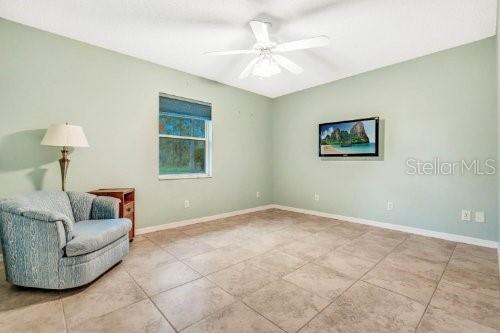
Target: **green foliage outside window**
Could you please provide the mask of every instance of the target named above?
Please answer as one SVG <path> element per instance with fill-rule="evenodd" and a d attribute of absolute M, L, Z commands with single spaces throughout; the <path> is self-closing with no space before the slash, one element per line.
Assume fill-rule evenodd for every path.
<path fill-rule="evenodd" d="M 172 174 L 195 173 L 205 173 L 205 141 L 186 139 L 180 139 L 164 137 L 160 137 L 160 174 Z"/>
<path fill-rule="evenodd" d="M 211 105 L 207 103 L 195 101 L 173 96 L 160 95 L 159 130 L 159 175 L 206 174 L 210 173 L 210 165 L 206 166 L 207 162 L 210 163 L 210 151 L 206 151 L 211 147 L 210 141 Z"/>
<path fill-rule="evenodd" d="M 197 119 L 177 116 L 164 115 L 160 115 L 159 128 L 160 134 L 165 134 L 169 135 L 182 136 L 204 138 L 205 136 L 205 120 L 201 119 Z"/>

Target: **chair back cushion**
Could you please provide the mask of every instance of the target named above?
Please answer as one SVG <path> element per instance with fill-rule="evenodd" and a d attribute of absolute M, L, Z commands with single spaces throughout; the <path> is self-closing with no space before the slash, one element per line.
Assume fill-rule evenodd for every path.
<path fill-rule="evenodd" d="M 60 191 L 38 191 L 34 192 L 26 193 L 15 196 L 8 201 L 15 202 L 21 207 L 35 211 L 46 211 L 58 213 L 65 215 L 70 221 L 74 222 L 75 220 L 70 202 L 67 193 Z"/>
<path fill-rule="evenodd" d="M 19 195 L 9 199 L 0 200 L 0 211 L 25 217 L 30 219 L 50 222 L 61 221 L 64 227 L 67 242 L 73 238 L 73 232 L 74 218 L 69 198 L 65 192 L 36 191 Z"/>
<path fill-rule="evenodd" d="M 76 222 L 87 220 L 91 219 L 92 204 L 95 197 L 95 195 L 83 192 L 74 192 L 68 191 L 70 192 L 66 192 L 70 201 L 75 221 Z"/>

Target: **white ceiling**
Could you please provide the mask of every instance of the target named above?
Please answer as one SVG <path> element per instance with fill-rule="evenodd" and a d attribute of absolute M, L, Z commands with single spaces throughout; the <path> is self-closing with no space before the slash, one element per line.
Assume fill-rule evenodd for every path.
<path fill-rule="evenodd" d="M 209 0 L 26 0 L 0 0 L 0 16 L 7 19 L 200 76 L 270 97 L 276 97 L 385 66 L 496 35 L 496 0 Z M 268 20 L 273 24 L 270 30 L 271 40 L 282 42 L 319 35 L 328 35 L 332 41 L 328 47 L 287 53 L 288 57 L 306 70 L 297 76 L 285 72 L 267 79 L 252 77 L 242 80 L 237 77 L 251 59 L 253 55 L 238 55 L 222 57 L 203 56 L 206 51 L 249 48 L 255 43 L 248 21 L 258 18 Z"/>

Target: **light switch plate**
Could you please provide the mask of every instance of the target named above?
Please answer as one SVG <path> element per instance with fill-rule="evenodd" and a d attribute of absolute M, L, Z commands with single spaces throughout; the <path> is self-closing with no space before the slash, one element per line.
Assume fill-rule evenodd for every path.
<path fill-rule="evenodd" d="M 475 222 L 481 223 L 485 223 L 485 215 L 483 211 L 478 211 L 476 212 L 475 213 Z"/>

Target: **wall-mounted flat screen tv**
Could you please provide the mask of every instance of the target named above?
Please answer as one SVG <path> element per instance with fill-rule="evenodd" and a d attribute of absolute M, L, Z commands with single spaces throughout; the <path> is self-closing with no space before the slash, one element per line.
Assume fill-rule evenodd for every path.
<path fill-rule="evenodd" d="M 379 156 L 378 144 L 379 138 L 379 117 L 350 120 L 337 122 L 325 123 L 319 125 L 319 157 L 338 157 L 361 156 Z"/>

